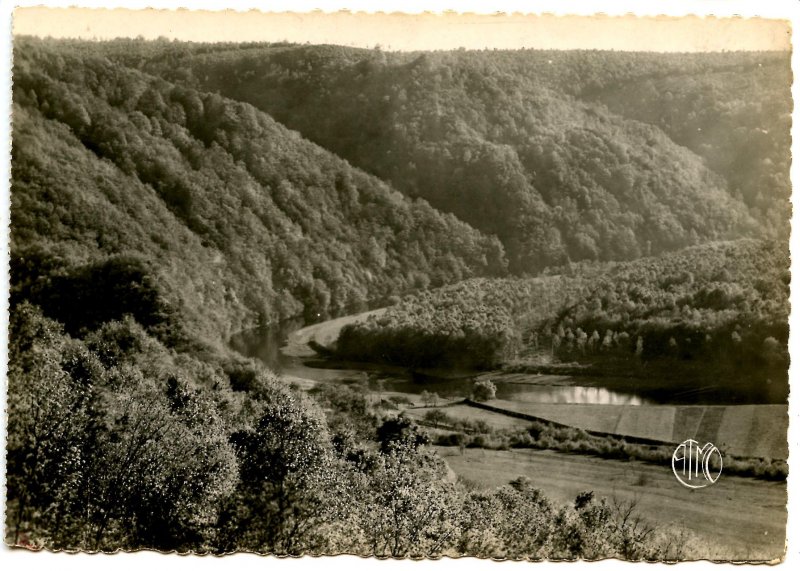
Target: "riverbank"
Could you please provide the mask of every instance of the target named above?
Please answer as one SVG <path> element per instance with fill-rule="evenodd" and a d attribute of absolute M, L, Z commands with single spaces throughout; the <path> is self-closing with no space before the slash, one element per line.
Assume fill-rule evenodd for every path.
<path fill-rule="evenodd" d="M 301 379 L 305 376 L 318 380 L 386 379 L 380 390 L 398 394 L 428 391 L 452 398 L 468 397 L 472 379 L 490 379 L 498 386 L 498 397 L 490 404 L 511 414 L 527 415 L 584 430 L 667 443 L 678 443 L 690 438 L 714 443 L 729 454 L 745 457 L 784 460 L 788 457 L 788 407 L 784 404 L 667 404 L 645 401 L 633 395 L 598 386 L 582 386 L 587 379 L 553 374 L 496 371 L 477 374 L 466 371 L 409 371 L 403 367 L 366 363 L 346 363 L 323 358 L 309 344 L 331 349 L 343 326 L 381 315 L 386 309 L 379 309 L 308 326 L 290 333 L 281 353 L 302 362 L 287 372 L 295 383 L 303 386 Z M 466 407 L 446 411 L 464 420 L 475 420 L 476 414 L 491 427 L 508 428 L 508 415 L 487 411 L 479 413 Z M 631 389 L 631 379 L 607 378 L 614 390 Z M 431 409 L 416 409 L 408 412 L 418 420 Z M 595 377 L 594 384 L 601 380 Z"/>
<path fill-rule="evenodd" d="M 576 427 L 591 431 L 670 443 L 678 443 L 690 438 L 704 442 L 711 442 L 733 455 L 756 458 L 760 457 L 785 460 L 788 456 L 788 407 L 784 405 L 677 406 L 665 405 L 553 404 L 495 400 L 490 403 L 501 409 L 533 416 L 557 423 Z"/>
<path fill-rule="evenodd" d="M 311 347 L 316 345 L 325 349 L 331 349 L 344 326 L 366 320 L 372 316 L 378 317 L 385 312 L 385 307 L 374 310 L 342 317 L 303 327 L 289 334 L 285 345 L 280 349 L 283 354 L 290 357 L 311 357 L 318 356 L 318 352 Z"/>
<path fill-rule="evenodd" d="M 702 443 L 715 442 L 723 455 L 726 474 L 776 481 L 785 481 L 788 474 L 786 455 L 766 456 L 764 447 L 738 448 L 730 446 L 718 432 L 715 439 L 701 433 L 689 434 L 681 439 L 670 440 L 662 438 L 624 435 L 616 431 L 588 430 L 577 423 L 566 424 L 500 407 L 500 401 L 492 400 L 491 404 L 465 400 L 458 403 L 435 407 L 426 406 L 422 409 L 408 409 L 403 413 L 430 430 L 432 441 L 442 446 L 455 446 L 501 450 L 529 448 L 595 456 L 611 460 L 638 460 L 661 466 L 669 465 L 673 452 L 679 443 L 690 438 Z M 768 433 L 759 435 L 768 444 L 779 444 L 786 439 L 778 432 Z M 757 432 L 751 429 L 745 432 L 750 437 Z M 721 417 L 713 412 L 709 416 L 717 419 Z M 648 408 L 638 407 L 639 411 L 648 412 Z"/>

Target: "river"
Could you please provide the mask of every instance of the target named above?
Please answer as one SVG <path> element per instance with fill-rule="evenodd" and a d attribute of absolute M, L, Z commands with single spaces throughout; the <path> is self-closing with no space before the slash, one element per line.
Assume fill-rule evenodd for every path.
<path fill-rule="evenodd" d="M 469 396 L 476 373 L 449 371 L 438 371 L 436 376 L 418 374 L 399 367 L 348 363 L 345 368 L 315 355 L 306 345 L 307 340 L 315 337 L 328 343 L 335 339 L 341 326 L 360 316 L 350 316 L 306 327 L 301 319 L 289 320 L 273 326 L 250 330 L 235 335 L 230 341 L 231 347 L 243 355 L 258 359 L 278 374 L 320 382 L 367 382 L 371 388 L 409 394 L 418 394 L 424 391 L 435 392 L 442 397 L 461 398 Z M 600 377 L 570 377 L 554 375 L 510 375 L 482 373 L 481 377 L 490 378 L 497 387 L 497 398 L 522 402 L 550 404 L 667 405 L 786 404 L 785 387 L 762 383 L 757 386 L 719 382 L 710 382 L 699 386 L 676 379 L 643 382 L 628 378 Z"/>

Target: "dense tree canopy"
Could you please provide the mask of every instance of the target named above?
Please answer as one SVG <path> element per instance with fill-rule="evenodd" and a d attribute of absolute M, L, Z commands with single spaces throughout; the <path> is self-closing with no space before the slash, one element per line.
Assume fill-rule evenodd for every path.
<path fill-rule="evenodd" d="M 788 186 L 786 58 L 778 54 L 657 55 L 572 52 L 467 52 L 396 54 L 327 46 L 186 44 L 162 41 L 83 42 L 17 38 L 14 55 L 7 473 L 7 540 L 13 544 L 68 550 L 152 549 L 222 553 L 243 550 L 289 555 L 349 552 L 361 555 L 430 557 L 466 555 L 509 558 L 675 558 L 683 542 L 644 524 L 631 508 L 583 493 L 569 505 L 557 506 L 523 478 L 493 490 L 476 490 L 454 477 L 415 421 L 390 410 L 398 396 L 372 404 L 361 384 L 318 386 L 307 393 L 225 346 L 232 332 L 298 315 L 307 321 L 396 301 L 383 315 L 343 329 L 335 350 L 339 356 L 413 366 L 492 367 L 545 354 L 552 362 L 617 358 L 642 365 L 666 358 L 670 365 L 699 358 L 734 376 L 766 371 L 779 381 L 787 366 L 788 258 L 785 249 Z M 489 381 L 476 386 L 476 397 L 491 399 L 495 388 Z M 743 90 L 728 89 L 738 76 L 749 81 Z"/>
<path fill-rule="evenodd" d="M 105 46 L 109 56 L 185 85 L 198 86 L 250 103 L 360 167 L 383 178 L 409 196 L 426 198 L 431 204 L 499 237 L 507 250 L 512 270 L 532 272 L 551 265 L 580 260 L 625 260 L 713 240 L 749 235 L 788 236 L 790 78 L 788 56 L 776 53 L 683 54 L 521 51 L 465 51 L 404 54 L 326 46 L 161 44 L 164 58 L 147 58 L 122 44 Z"/>
<path fill-rule="evenodd" d="M 449 215 L 438 213 L 424 202 L 408 200 L 385 184 L 296 135 L 249 105 L 175 84 L 117 65 L 104 58 L 60 50 L 58 44 L 22 40 L 16 47 L 14 95 L 14 151 L 12 177 L 12 265 L 20 271 L 13 287 L 27 287 L 49 315 L 64 320 L 71 332 L 86 324 L 55 314 L 42 299 L 57 290 L 73 300 L 72 313 L 87 311 L 86 299 L 114 293 L 86 291 L 80 280 L 94 280 L 111 272 L 134 271 L 152 299 L 130 300 L 145 307 L 118 306 L 117 312 L 134 312 L 144 325 L 152 325 L 144 313 L 164 313 L 170 306 L 223 331 L 300 314 L 309 319 L 353 309 L 430 284 L 439 285 L 476 275 L 504 272 L 505 260 L 502 246 Z M 124 261 L 133 253 L 140 261 Z"/>
<path fill-rule="evenodd" d="M 721 367 L 729 378 L 752 375 L 785 382 L 788 368 L 789 263 L 787 250 L 770 242 L 743 240 L 689 248 L 675 253 L 623 263 L 575 264 L 552 270 L 552 275 L 535 278 L 474 279 L 407 297 L 380 316 L 343 328 L 336 351 L 348 358 L 387 362 L 417 367 L 456 366 L 487 368 L 542 353 L 570 360 L 625 354 L 636 362 L 662 358 L 704 364 L 706 375 L 719 376 Z"/>

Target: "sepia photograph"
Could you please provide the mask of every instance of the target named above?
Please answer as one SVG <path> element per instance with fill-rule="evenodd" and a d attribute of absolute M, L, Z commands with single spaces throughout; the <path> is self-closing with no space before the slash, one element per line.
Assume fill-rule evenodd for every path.
<path fill-rule="evenodd" d="M 290 12 L 30 7 L 12 11 L 8 82 L 9 170 L 6 194 L 8 282 L 6 318 L 4 543 L 12 551 L 107 553 L 144 550 L 199 555 L 355 555 L 372 559 L 472 558 L 521 561 L 782 562 L 787 552 L 790 363 L 792 27 L 788 17 L 416 13 Z"/>

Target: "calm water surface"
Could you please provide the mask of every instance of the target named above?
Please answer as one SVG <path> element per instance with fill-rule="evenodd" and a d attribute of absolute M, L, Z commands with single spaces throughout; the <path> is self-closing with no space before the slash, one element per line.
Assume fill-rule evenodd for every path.
<path fill-rule="evenodd" d="M 493 379 L 497 387 L 497 398 L 532 403 L 634 405 L 694 404 L 701 405 L 726 404 L 786 404 L 787 388 L 767 382 L 752 385 L 712 383 L 699 387 L 693 384 L 683 384 L 679 379 L 648 384 L 646 388 L 636 385 L 636 380 L 615 378 L 576 377 L 554 384 L 537 383 L 536 376 L 532 375 L 533 384 L 514 382 L 504 382 L 501 378 Z M 472 383 L 472 377 L 420 379 L 405 371 L 371 366 L 360 369 L 332 369 L 309 365 L 313 360 L 286 356 L 280 351 L 289 334 L 305 325 L 301 319 L 283 322 L 275 326 L 246 331 L 236 335 L 230 341 L 232 348 L 246 356 L 260 360 L 277 373 L 310 379 L 320 382 L 366 382 L 375 390 L 382 388 L 391 391 L 418 395 L 423 391 L 435 392 L 444 397 L 468 397 Z"/>

